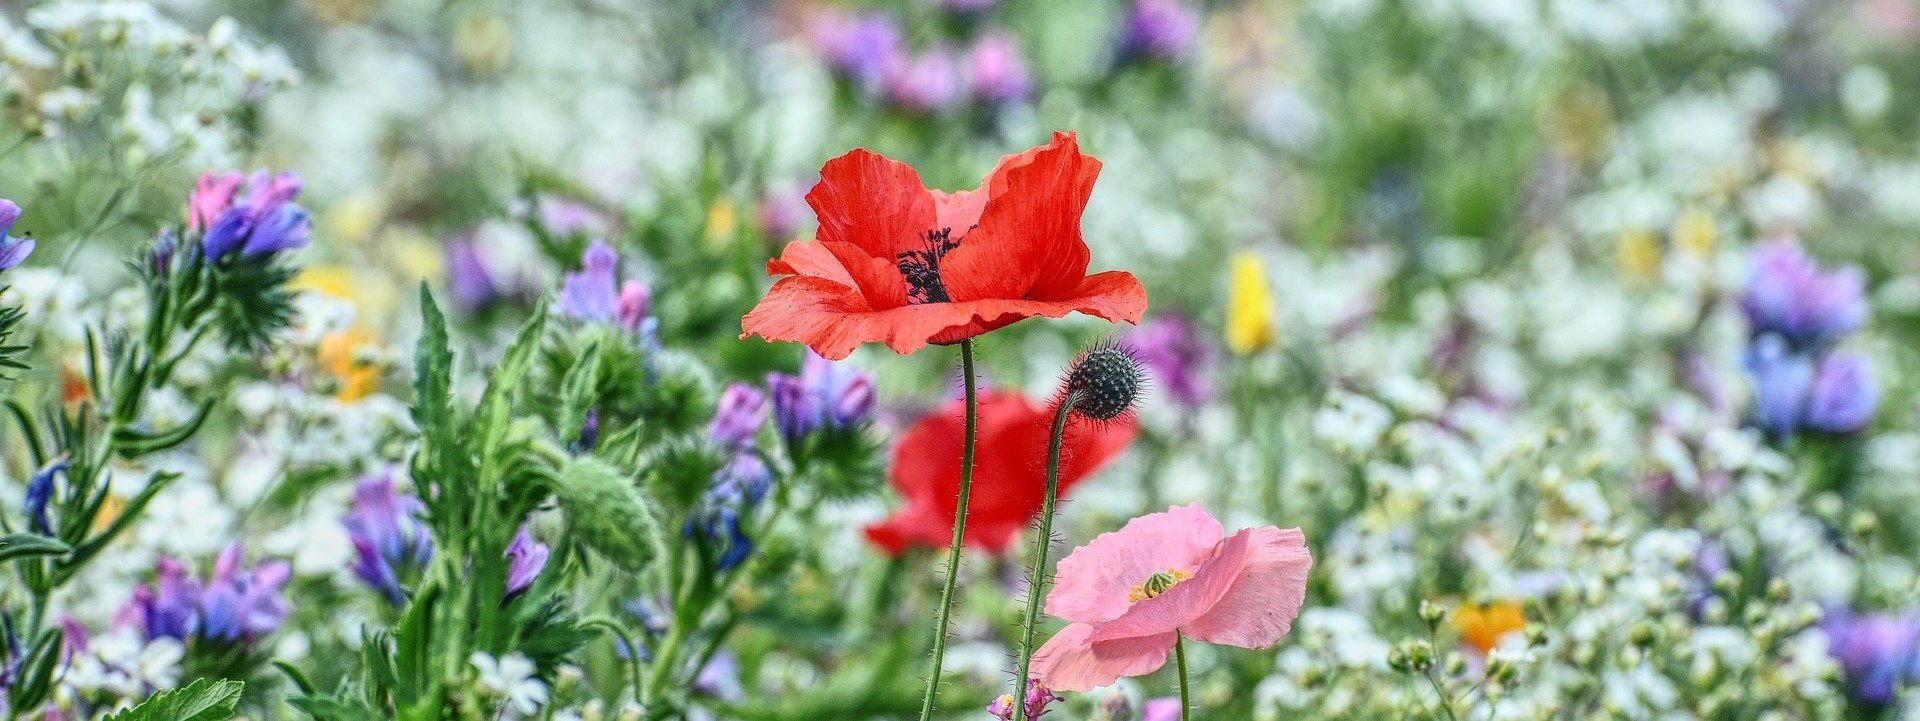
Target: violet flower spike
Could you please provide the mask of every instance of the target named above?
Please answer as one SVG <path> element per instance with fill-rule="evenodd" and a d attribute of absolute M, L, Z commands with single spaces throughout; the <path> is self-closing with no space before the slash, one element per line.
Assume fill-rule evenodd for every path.
<path fill-rule="evenodd" d="M 711 441 L 724 448 L 739 449 L 750 448 L 758 429 L 767 416 L 767 397 L 760 391 L 744 383 L 736 382 L 729 385 L 723 393 L 715 416 L 708 428 L 708 436 Z"/>
<path fill-rule="evenodd" d="M 19 266 L 29 257 L 36 247 L 36 242 L 30 238 L 14 238 L 9 233 L 21 214 L 19 206 L 10 200 L 0 199 L 0 272 Z"/>
<path fill-rule="evenodd" d="M 510 599 L 530 587 L 547 564 L 551 551 L 549 546 L 534 539 L 524 523 L 520 528 L 505 551 L 509 566 L 504 595 Z"/>
<path fill-rule="evenodd" d="M 1796 349 L 1811 350 L 1826 346 L 1861 327 L 1868 317 L 1869 309 L 1864 290 L 1864 277 L 1859 269 L 1851 267 L 1822 272 L 1797 244 L 1790 241 L 1776 241 L 1762 246 L 1754 252 L 1752 269 L 1738 302 L 1756 336 L 1768 333 L 1777 333 Z"/>
<path fill-rule="evenodd" d="M 404 591 L 399 578 L 400 569 L 422 569 L 431 561 L 434 552 L 430 533 L 420 518 L 426 508 L 419 499 L 399 493 L 392 476 L 373 476 L 362 479 L 356 486 L 349 513 L 343 521 L 358 557 L 353 569 L 356 575 L 396 606 L 404 603 Z"/>
<path fill-rule="evenodd" d="M 309 243 L 312 222 L 309 212 L 293 202 L 301 190 L 301 182 L 297 174 L 286 172 L 271 176 L 264 171 L 257 171 L 247 180 L 244 197 L 223 196 L 225 180 L 201 187 L 190 201 L 190 223 L 206 222 L 201 241 L 204 254 L 211 259 L 220 259 L 236 253 L 245 259 L 303 248 Z"/>
<path fill-rule="evenodd" d="M 1872 420 L 1879 403 L 1879 390 L 1872 379 L 1867 359 L 1856 353 L 1834 352 L 1820 360 L 1806 409 L 1804 423 L 1810 429 L 1839 434 L 1856 432 L 1866 427 Z"/>

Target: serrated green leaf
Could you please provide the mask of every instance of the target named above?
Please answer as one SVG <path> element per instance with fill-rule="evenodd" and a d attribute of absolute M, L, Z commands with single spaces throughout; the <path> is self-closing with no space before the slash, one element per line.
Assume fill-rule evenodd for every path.
<path fill-rule="evenodd" d="M 56 556 L 69 552 L 72 548 L 55 539 L 35 534 L 17 533 L 0 536 L 0 563 L 22 558 Z"/>
<path fill-rule="evenodd" d="M 543 336 L 547 315 L 545 302 L 537 305 L 532 315 L 519 330 L 490 378 L 477 410 L 475 421 L 483 452 L 489 452 L 498 448 L 510 426 L 512 393 L 519 388 L 531 369 Z"/>
<path fill-rule="evenodd" d="M 419 292 L 421 309 L 421 334 L 415 349 L 415 369 L 413 415 L 416 425 L 425 436 L 445 427 L 451 404 L 451 388 L 453 355 L 450 349 L 445 317 L 439 308 L 427 283 L 422 281 Z"/>
<path fill-rule="evenodd" d="M 133 708 L 107 717 L 105 721 L 225 721 L 234 717 L 245 683 L 234 680 L 222 680 L 200 679 L 183 688 L 159 692 Z"/>
<path fill-rule="evenodd" d="M 580 439 L 587 414 L 597 401 L 596 395 L 600 364 L 600 345 L 596 343 L 587 346 L 562 380 L 561 391 L 562 407 L 558 422 L 561 439 L 570 443 Z"/>

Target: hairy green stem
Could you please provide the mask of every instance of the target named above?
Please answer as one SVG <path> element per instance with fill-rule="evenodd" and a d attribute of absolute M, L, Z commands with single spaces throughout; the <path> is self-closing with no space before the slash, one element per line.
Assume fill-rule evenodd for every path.
<path fill-rule="evenodd" d="M 972 341 L 968 339 L 960 342 L 965 390 L 965 416 L 962 466 L 951 541 L 946 564 L 946 576 L 937 617 L 927 688 L 919 717 L 921 721 L 927 721 L 931 718 L 939 686 L 947 640 L 953 595 L 955 591 L 974 472 L 977 418 L 976 376 Z"/>
<path fill-rule="evenodd" d="M 1179 684 L 1181 717 L 1181 721 L 1190 721 L 1192 708 L 1189 686 L 1189 678 L 1184 648 L 1184 636 L 1176 631 L 1176 642 L 1174 648 Z"/>
<path fill-rule="evenodd" d="M 1014 690 L 1013 721 L 1023 721 L 1026 717 L 1026 694 L 1034 648 L 1037 621 L 1046 584 L 1046 568 L 1052 537 L 1052 523 L 1056 508 L 1061 451 L 1066 427 L 1074 405 L 1081 399 L 1077 393 L 1069 393 L 1061 401 L 1055 411 L 1050 437 L 1046 468 L 1045 494 L 1039 522 L 1039 529 L 1030 570 L 1027 605 L 1022 634 L 1020 660 Z"/>

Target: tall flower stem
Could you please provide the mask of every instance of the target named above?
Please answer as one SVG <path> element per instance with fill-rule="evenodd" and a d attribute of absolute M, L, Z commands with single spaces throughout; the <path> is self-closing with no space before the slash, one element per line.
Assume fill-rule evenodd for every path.
<path fill-rule="evenodd" d="M 1029 579 L 1027 607 L 1022 634 L 1020 661 L 1013 693 L 1015 699 L 1013 721 L 1021 721 L 1026 718 L 1027 705 L 1025 700 L 1034 648 L 1036 626 L 1046 583 L 1046 568 L 1052 537 L 1052 522 L 1055 514 L 1057 499 L 1060 459 L 1066 425 L 1074 405 L 1081 399 L 1077 393 L 1068 393 L 1060 402 L 1055 412 L 1049 442 L 1046 470 L 1046 485 L 1038 535 L 1033 554 Z"/>
<path fill-rule="evenodd" d="M 924 721 L 931 718 L 939 686 L 948 635 L 952 601 L 955 592 L 974 470 L 977 421 L 976 376 L 972 341 L 968 339 L 960 342 L 963 369 L 965 401 L 964 441 L 960 482 L 956 504 L 953 532 L 946 564 L 946 576 L 937 617 L 928 684 L 919 718 Z"/>
<path fill-rule="evenodd" d="M 1184 648 L 1184 636 L 1176 631 L 1176 642 L 1174 648 L 1179 684 L 1181 717 L 1181 721 L 1190 721 L 1191 715 L 1191 700 L 1189 686 L 1189 678 Z"/>

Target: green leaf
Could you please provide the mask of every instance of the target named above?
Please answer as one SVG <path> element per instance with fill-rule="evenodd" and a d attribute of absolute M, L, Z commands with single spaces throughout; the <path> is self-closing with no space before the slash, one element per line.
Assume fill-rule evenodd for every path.
<path fill-rule="evenodd" d="M 17 533 L 0 536 L 0 563 L 22 558 L 56 556 L 69 552 L 72 548 L 55 539 L 35 534 Z"/>
<path fill-rule="evenodd" d="M 427 283 L 423 280 L 420 286 L 421 322 L 421 335 L 416 346 L 413 414 L 416 425 L 425 436 L 445 427 L 451 405 L 451 391 L 453 354 L 450 349 L 445 317 L 438 307 Z"/>
<path fill-rule="evenodd" d="M 610 464 L 593 457 L 581 457 L 572 460 L 558 476 L 555 491 L 577 538 L 629 572 L 640 573 L 647 571 L 665 554 L 663 532 L 657 515 L 629 477 Z"/>
<path fill-rule="evenodd" d="M 149 433 L 129 428 L 116 429 L 113 437 L 120 457 L 131 459 L 176 447 L 192 437 L 207 420 L 214 405 L 214 398 L 204 399 L 192 417 L 186 422 L 166 431 Z"/>
<path fill-rule="evenodd" d="M 384 717 L 360 699 L 328 695 L 308 695 L 287 699 L 290 705 L 319 721 L 378 721 Z"/>
<path fill-rule="evenodd" d="M 201 679 L 183 688 L 156 693 L 140 704 L 126 711 L 107 717 L 105 721 L 225 721 L 234 717 L 244 686 L 241 681 Z"/>
<path fill-rule="evenodd" d="M 499 448 L 511 423 L 511 396 L 520 387 L 531 369 L 543 336 L 547 314 L 545 302 L 536 305 L 532 315 L 520 329 L 490 378 L 477 410 L 476 427 L 482 453 Z"/>
<path fill-rule="evenodd" d="M 559 434 L 562 440 L 572 442 L 580 439 L 587 414 L 597 401 L 597 386 L 600 364 L 600 346 L 596 343 L 588 345 L 564 377 L 561 387 L 562 408 L 559 419 Z"/>

